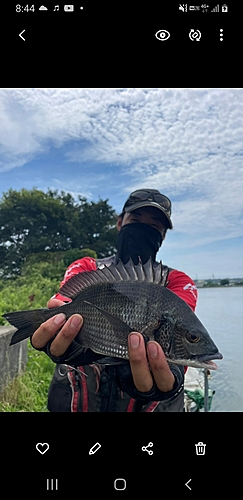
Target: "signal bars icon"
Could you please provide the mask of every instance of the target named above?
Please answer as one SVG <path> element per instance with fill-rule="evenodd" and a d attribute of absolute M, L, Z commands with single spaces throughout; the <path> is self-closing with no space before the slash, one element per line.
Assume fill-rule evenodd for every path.
<path fill-rule="evenodd" d="M 215 6 L 211 11 L 212 12 L 219 12 L 219 4 Z"/>

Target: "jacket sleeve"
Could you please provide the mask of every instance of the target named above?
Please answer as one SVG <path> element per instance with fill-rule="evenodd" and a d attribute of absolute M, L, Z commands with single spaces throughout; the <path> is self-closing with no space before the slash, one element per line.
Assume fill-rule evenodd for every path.
<path fill-rule="evenodd" d="M 196 308 L 198 297 L 198 292 L 195 284 L 193 280 L 189 276 L 182 272 L 176 270 L 172 270 L 168 276 L 168 283 L 167 288 L 173 292 L 186 302 L 191 308 L 194 313 Z"/>
<path fill-rule="evenodd" d="M 172 270 L 168 276 L 168 283 L 167 288 L 176 294 L 188 304 L 191 309 L 195 312 L 196 307 L 198 298 L 198 292 L 195 284 L 193 280 L 189 276 L 182 272 L 177 270 Z M 184 366 L 184 372 L 186 373 L 188 367 Z"/>
<path fill-rule="evenodd" d="M 96 262 L 97 261 L 93 258 L 89 257 L 85 257 L 77 260 L 68 266 L 63 279 L 60 285 L 60 288 L 71 278 L 76 274 L 83 272 L 95 270 L 97 269 Z M 65 302 L 69 302 L 72 300 L 65 297 L 63 297 L 60 293 L 56 293 L 52 298 L 54 298 L 65 301 Z"/>

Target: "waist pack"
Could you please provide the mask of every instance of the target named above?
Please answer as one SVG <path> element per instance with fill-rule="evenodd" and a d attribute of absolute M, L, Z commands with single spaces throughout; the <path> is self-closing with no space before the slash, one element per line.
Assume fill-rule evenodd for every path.
<path fill-rule="evenodd" d="M 76 367 L 61 364 L 56 366 L 52 381 L 50 385 L 48 396 L 48 410 L 51 412 L 154 412 L 182 412 L 184 404 L 184 392 L 182 388 L 174 398 L 163 401 L 154 401 L 146 403 L 142 400 L 132 398 L 120 389 L 114 380 L 112 380 L 106 372 L 104 367 L 96 364 Z"/>

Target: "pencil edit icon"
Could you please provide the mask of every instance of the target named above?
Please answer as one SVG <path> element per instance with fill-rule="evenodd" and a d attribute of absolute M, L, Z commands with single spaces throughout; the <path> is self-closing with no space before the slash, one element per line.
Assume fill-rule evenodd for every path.
<path fill-rule="evenodd" d="M 101 448 L 101 444 L 97 442 L 90 448 L 89 453 L 89 455 L 93 455 L 95 453 Z"/>

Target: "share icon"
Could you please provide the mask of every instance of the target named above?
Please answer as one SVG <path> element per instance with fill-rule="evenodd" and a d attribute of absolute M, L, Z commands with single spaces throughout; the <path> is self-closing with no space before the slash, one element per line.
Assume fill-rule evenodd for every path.
<path fill-rule="evenodd" d="M 148 448 L 153 447 L 153 443 L 151 442 L 149 442 L 147 446 L 143 446 L 142 449 L 142 451 L 147 451 L 148 454 L 151 455 L 153 454 L 153 451 L 152 450 L 148 450 Z"/>

